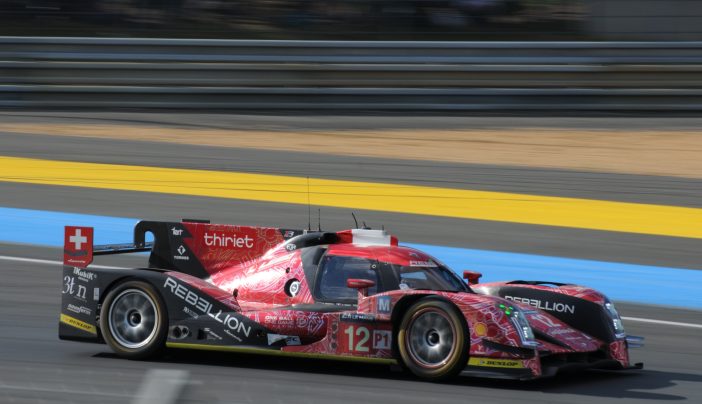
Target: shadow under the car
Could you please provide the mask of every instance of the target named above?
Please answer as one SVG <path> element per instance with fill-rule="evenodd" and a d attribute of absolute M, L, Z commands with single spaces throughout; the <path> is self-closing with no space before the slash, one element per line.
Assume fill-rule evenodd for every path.
<path fill-rule="evenodd" d="M 554 377 L 527 381 L 492 379 L 472 377 L 458 377 L 442 383 L 450 385 L 477 388 L 540 392 L 549 395 L 566 394 L 596 397 L 623 398 L 642 400 L 685 400 L 684 396 L 656 391 L 673 386 L 680 382 L 702 383 L 702 375 L 644 369 L 629 371 L 599 371 L 593 370 L 575 373 L 560 374 Z M 169 350 L 163 357 L 148 362 L 166 364 L 203 365 L 314 374 L 321 374 L 391 380 L 406 380 L 424 382 L 407 372 L 402 371 L 396 366 L 303 358 L 283 357 L 248 354 L 201 351 Z M 111 353 L 104 352 L 92 356 L 104 358 L 122 359 Z"/>

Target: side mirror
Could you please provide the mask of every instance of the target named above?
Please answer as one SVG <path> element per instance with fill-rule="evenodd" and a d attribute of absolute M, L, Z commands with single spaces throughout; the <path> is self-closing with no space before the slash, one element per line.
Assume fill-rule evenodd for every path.
<path fill-rule="evenodd" d="M 375 286 L 375 282 L 371 280 L 365 279 L 355 279 L 347 279 L 347 287 L 358 290 L 359 295 L 359 299 L 362 297 L 367 297 L 368 293 L 368 288 Z"/>
<path fill-rule="evenodd" d="M 479 280 L 482 276 L 482 274 L 478 272 L 471 271 L 465 270 L 463 273 L 463 278 L 468 281 L 468 283 L 472 285 L 480 283 L 479 282 Z"/>

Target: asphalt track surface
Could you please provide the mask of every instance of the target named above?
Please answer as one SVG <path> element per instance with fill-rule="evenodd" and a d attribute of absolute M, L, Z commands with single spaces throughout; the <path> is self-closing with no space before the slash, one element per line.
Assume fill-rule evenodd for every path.
<path fill-rule="evenodd" d="M 591 372 L 526 383 L 465 378 L 446 384 L 424 383 L 384 366 L 229 354 L 173 352 L 159 361 L 139 362 L 115 358 L 106 346 L 58 341 L 57 330 L 61 266 L 0 260 L 0 402 L 130 402 L 148 369 L 185 369 L 191 375 L 180 402 L 293 403 L 367 402 L 371 403 L 482 402 L 634 402 L 677 401 L 702 402 L 702 349 L 699 344 L 702 329 L 625 321 L 629 334 L 646 336 L 646 348 L 633 351 L 633 360 L 646 363 L 645 370 L 632 372 Z M 494 167 L 434 164 L 236 150 L 217 150 L 173 145 L 66 139 L 1 134 L 0 154 L 42 158 L 229 170 L 250 170 L 301 175 L 372 180 L 391 178 L 390 182 L 419 181 L 426 185 L 536 193 L 688 206 L 700 206 L 701 182 L 652 177 L 581 173 L 550 170 L 519 170 Z M 700 241 L 627 234 L 371 212 L 356 212 L 372 226 L 386 225 L 404 241 L 593 259 L 701 269 Z M 209 218 L 220 222 L 299 227 L 307 224 L 306 206 L 20 184 L 0 183 L 0 206 L 155 219 L 177 219 L 183 216 Z M 625 316 L 701 324 L 702 312 L 621 303 L 620 310 Z M 0 255 L 58 260 L 61 252 L 56 249 L 0 244 Z M 348 210 L 324 208 L 323 228 L 349 228 L 352 222 Z M 98 264 L 134 266 L 144 257 L 103 257 Z M 470 184 L 461 180 L 470 174 Z"/>
<path fill-rule="evenodd" d="M 139 123 L 161 127 L 174 125 L 188 127 L 219 129 L 266 130 L 338 130 L 391 129 L 462 129 L 467 127 L 476 128 L 510 128 L 518 130 L 529 127 L 565 129 L 621 129 L 632 130 L 659 129 L 682 130 L 699 130 L 702 118 L 696 116 L 690 117 L 679 116 L 670 117 L 648 114 L 644 116 L 632 117 L 625 113 L 612 113 L 608 115 L 592 116 L 580 112 L 576 115 L 552 116 L 506 116 L 502 115 L 488 116 L 471 116 L 464 113 L 451 114 L 414 114 L 410 116 L 403 114 L 375 114 L 350 112 L 345 114 L 283 112 L 272 115 L 266 112 L 262 113 L 233 114 L 229 113 L 201 113 L 145 112 L 91 112 L 28 110 L 0 111 L 3 121 L 9 122 L 16 120 L 26 122 L 26 117 L 37 123 L 48 123 L 76 121 Z"/>
<path fill-rule="evenodd" d="M 631 175 L 600 174 L 559 170 L 523 169 L 333 156 L 315 154 L 189 146 L 147 142 L 68 138 L 1 133 L 1 155 L 49 159 L 234 171 L 245 171 L 379 182 L 408 183 L 449 188 L 464 188 L 680 206 L 700 207 L 702 203 L 702 181 L 674 178 Z M 372 227 L 384 226 L 403 241 L 431 244 L 672 267 L 702 269 L 702 257 L 699 253 L 701 240 L 577 229 L 355 210 L 356 215 Z M 162 220 L 178 220 L 184 216 L 206 218 L 216 222 L 301 228 L 307 225 L 307 207 L 296 205 L 161 194 L 3 183 L 0 187 L 0 206 L 50 210 Z M 350 209 L 322 208 L 322 226 L 328 229 L 349 228 L 353 224 Z"/>

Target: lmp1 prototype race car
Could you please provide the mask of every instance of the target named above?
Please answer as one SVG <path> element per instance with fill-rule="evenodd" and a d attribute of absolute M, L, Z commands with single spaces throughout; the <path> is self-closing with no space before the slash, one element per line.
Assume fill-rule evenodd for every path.
<path fill-rule="evenodd" d="M 398 364 L 421 378 L 436 381 L 460 374 L 520 379 L 551 376 L 562 370 L 642 368 L 642 364 L 630 365 L 628 347 L 641 339 L 628 339 L 614 305 L 601 293 L 581 286 L 537 281 L 516 281 L 479 284 L 480 273 L 465 271 L 463 280 L 438 260 L 418 250 L 398 245 L 398 239 L 381 230 L 359 229 L 329 232 L 211 224 L 207 221 L 187 220 L 180 222 L 141 221 L 134 228 L 134 243 L 93 246 L 93 227 L 65 227 L 64 263 L 59 338 L 66 340 L 106 343 L 120 357 L 138 359 L 155 356 L 170 348 L 240 352 Z M 89 269 L 94 255 L 140 252 L 150 251 L 148 267 L 136 269 L 104 267 Z M 153 234 L 153 242 L 146 242 L 147 233 Z"/>

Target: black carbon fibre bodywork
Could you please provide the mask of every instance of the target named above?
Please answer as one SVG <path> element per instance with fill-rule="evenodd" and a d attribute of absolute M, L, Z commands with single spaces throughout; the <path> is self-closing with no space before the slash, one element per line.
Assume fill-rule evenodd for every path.
<path fill-rule="evenodd" d="M 499 287 L 492 286 L 488 288 L 477 288 L 477 290 L 485 291 L 491 295 L 502 297 L 508 300 L 525 302 L 547 312 L 560 320 L 585 333 L 608 343 L 615 340 L 615 333 L 612 322 L 602 305 L 580 298 L 553 291 L 534 289 L 526 287 L 520 287 L 518 283 L 509 283 Z M 555 310 L 559 307 L 566 308 L 562 310 Z"/>
<path fill-rule="evenodd" d="M 102 342 L 99 317 L 102 303 L 110 289 L 123 281 L 137 279 L 151 284 L 157 291 L 167 307 L 169 332 L 168 341 L 224 344 L 268 347 L 267 336 L 269 330 L 228 306 L 180 279 L 169 275 L 168 271 L 142 268 L 136 269 L 104 269 L 90 270 L 64 266 L 61 311 L 59 326 L 59 339 L 89 342 Z"/>

